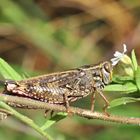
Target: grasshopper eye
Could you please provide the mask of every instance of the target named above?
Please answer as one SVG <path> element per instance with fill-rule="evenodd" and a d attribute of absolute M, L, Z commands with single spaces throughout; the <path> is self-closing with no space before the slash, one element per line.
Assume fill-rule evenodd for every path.
<path fill-rule="evenodd" d="M 106 84 L 110 83 L 112 75 L 112 68 L 110 63 L 109 62 L 105 62 L 103 65 L 102 69 L 102 73 L 103 79 L 104 84 Z"/>
<path fill-rule="evenodd" d="M 105 63 L 104 66 L 105 71 L 109 73 L 111 72 L 112 68 L 110 64 L 111 63 Z"/>

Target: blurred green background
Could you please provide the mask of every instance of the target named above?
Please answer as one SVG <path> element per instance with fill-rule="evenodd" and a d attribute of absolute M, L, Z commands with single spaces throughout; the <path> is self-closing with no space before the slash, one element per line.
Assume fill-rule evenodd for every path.
<path fill-rule="evenodd" d="M 140 48 L 139 50 L 140 42 L 140 0 L 96 0 L 98 1 L 90 0 L 32 0 L 0 0 L 0 57 L 6 60 L 10 64 L 22 75 L 26 77 L 53 72 L 65 70 L 78 67 L 85 64 L 92 64 L 112 58 L 114 53 L 116 50 L 120 51 L 123 49 L 122 44 L 126 43 L 128 47 L 128 55 L 134 47 L 137 57 L 139 63 L 140 59 Z M 91 120 L 86 119 L 75 116 L 71 117 L 67 117 L 56 124 L 47 130 L 53 136 L 55 140 L 72 140 L 76 139 L 81 140 L 91 140 L 95 139 L 102 140 L 106 139 L 109 140 L 140 140 L 140 126 L 133 126 L 109 123 L 101 121 Z M 9 118 L 0 122 L 0 140 L 10 139 L 11 140 L 34 140 L 43 139 L 39 134 L 12 117 Z M 110 110 L 110 112 L 119 115 L 135 117 L 140 117 L 140 112 L 139 103 L 133 103 L 127 105 L 119 106 Z M 44 111 L 32 110 L 25 110 L 17 109 L 22 112 L 34 120 L 37 124 L 41 125 L 45 122 Z M 85 108 L 89 108 L 90 104 L 90 97 L 80 100 L 73 105 Z M 103 104 L 102 98 L 97 98 L 96 105 L 96 110 L 101 111 Z M 107 97 L 111 100 L 119 95 L 106 93 Z"/>

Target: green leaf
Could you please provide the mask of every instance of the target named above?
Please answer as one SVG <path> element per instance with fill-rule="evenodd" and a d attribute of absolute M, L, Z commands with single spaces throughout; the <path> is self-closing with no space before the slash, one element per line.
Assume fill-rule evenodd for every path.
<path fill-rule="evenodd" d="M 58 113 L 50 119 L 46 121 L 46 122 L 41 128 L 41 130 L 45 130 L 57 122 L 63 119 L 67 116 L 67 113 L 60 112 Z"/>
<path fill-rule="evenodd" d="M 127 81 L 133 81 L 135 79 L 133 77 L 129 76 L 122 76 L 116 75 L 114 76 L 113 77 L 113 82 L 117 83 L 122 84 Z"/>
<path fill-rule="evenodd" d="M 137 70 L 135 72 L 135 81 L 137 86 L 140 92 L 140 67 L 138 66 Z"/>
<path fill-rule="evenodd" d="M 136 71 L 138 67 L 138 65 L 136 57 L 134 50 L 132 50 L 131 57 L 132 57 L 132 61 L 135 72 Z"/>
<path fill-rule="evenodd" d="M 123 97 L 121 98 L 120 98 L 113 100 L 110 104 L 109 108 L 115 107 L 123 104 L 124 105 L 128 103 L 136 102 L 140 101 L 140 98 L 124 97 Z"/>
<path fill-rule="evenodd" d="M 6 79 L 20 80 L 23 78 L 9 65 L 9 64 L 1 58 L 0 59 L 0 72 L 2 76 Z"/>
<path fill-rule="evenodd" d="M 131 82 L 128 82 L 124 84 L 113 84 L 109 85 L 104 88 L 104 91 L 111 92 L 118 92 L 126 94 L 136 92 L 138 90 L 136 85 L 135 84 Z"/>

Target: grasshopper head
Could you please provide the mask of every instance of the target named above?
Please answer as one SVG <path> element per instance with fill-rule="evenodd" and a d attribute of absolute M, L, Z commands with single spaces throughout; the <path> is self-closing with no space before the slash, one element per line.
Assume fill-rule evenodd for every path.
<path fill-rule="evenodd" d="M 113 68 L 110 62 L 108 61 L 107 61 L 103 63 L 101 68 L 102 74 L 102 78 L 105 85 L 109 84 L 112 80 L 112 74 Z"/>

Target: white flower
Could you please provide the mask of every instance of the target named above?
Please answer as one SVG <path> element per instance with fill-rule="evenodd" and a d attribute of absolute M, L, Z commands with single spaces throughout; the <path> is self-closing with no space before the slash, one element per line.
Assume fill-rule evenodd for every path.
<path fill-rule="evenodd" d="M 113 66 L 115 66 L 124 56 L 127 51 L 127 47 L 126 44 L 123 44 L 123 49 L 124 49 L 122 53 L 117 51 L 114 53 L 114 58 L 111 59 L 112 65 Z"/>

